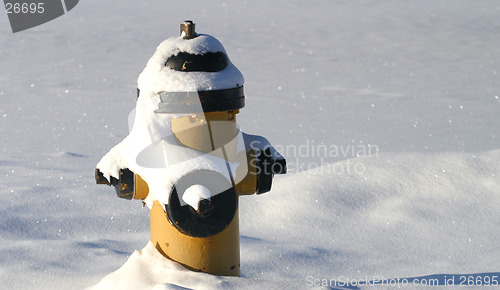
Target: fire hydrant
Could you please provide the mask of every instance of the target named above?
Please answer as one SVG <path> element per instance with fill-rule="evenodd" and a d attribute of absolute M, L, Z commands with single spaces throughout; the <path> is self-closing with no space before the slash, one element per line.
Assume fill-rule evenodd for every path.
<path fill-rule="evenodd" d="M 134 124 L 129 136 L 104 156 L 96 167 L 96 183 L 113 185 L 120 198 L 142 200 L 150 209 L 151 241 L 160 253 L 192 270 L 226 276 L 240 276 L 238 199 L 240 195 L 262 194 L 270 190 L 274 174 L 286 174 L 286 161 L 270 144 L 265 138 L 241 132 L 236 123 L 236 116 L 244 106 L 243 77 L 239 71 L 230 61 L 222 45 L 213 36 L 195 33 L 195 23 L 186 20 L 181 26 L 181 35 L 162 42 L 138 79 L 138 93 Z"/>

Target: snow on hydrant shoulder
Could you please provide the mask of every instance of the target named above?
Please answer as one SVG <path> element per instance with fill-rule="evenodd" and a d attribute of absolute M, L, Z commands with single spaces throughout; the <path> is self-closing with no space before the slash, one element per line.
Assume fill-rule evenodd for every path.
<path fill-rule="evenodd" d="M 151 218 L 151 242 L 160 253 L 192 270 L 218 275 L 240 276 L 238 198 L 242 195 L 261 194 L 270 191 L 274 174 L 286 174 L 286 161 L 263 137 L 244 134 L 237 125 L 236 116 L 245 104 L 244 79 L 241 73 L 231 62 L 222 44 L 212 36 L 195 33 L 195 23 L 187 21 L 181 24 L 181 36 L 167 39 L 160 44 L 138 79 L 138 93 L 133 126 L 128 136 L 105 155 L 96 166 L 96 182 L 115 186 L 118 197 L 141 200 L 149 207 Z"/>

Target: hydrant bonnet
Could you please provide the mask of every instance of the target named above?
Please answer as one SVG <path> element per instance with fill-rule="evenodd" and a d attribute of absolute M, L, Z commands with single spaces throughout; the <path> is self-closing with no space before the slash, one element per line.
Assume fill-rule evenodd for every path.
<path fill-rule="evenodd" d="M 194 33 L 194 23 L 187 21 L 181 24 L 181 36 L 167 39 L 158 46 L 157 50 L 138 79 L 138 88 L 141 94 L 149 90 L 148 94 L 159 95 L 160 102 L 156 113 L 198 113 L 201 109 L 205 112 L 235 110 L 243 108 L 245 104 L 243 87 L 244 79 L 240 71 L 231 63 L 223 46 L 218 40 L 209 35 Z"/>

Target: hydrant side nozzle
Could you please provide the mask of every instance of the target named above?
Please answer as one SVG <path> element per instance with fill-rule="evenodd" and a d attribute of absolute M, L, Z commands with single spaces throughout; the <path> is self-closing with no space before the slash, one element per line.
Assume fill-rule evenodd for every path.
<path fill-rule="evenodd" d="M 95 176 L 96 184 L 105 184 L 110 186 L 118 183 L 118 180 L 112 176 L 110 177 L 111 181 L 108 181 L 108 180 L 101 171 L 97 168 L 96 168 L 95 172 Z"/>
<path fill-rule="evenodd" d="M 197 37 L 197 35 L 195 31 L 195 23 L 192 22 L 194 21 L 188 20 L 187 20 L 180 24 L 180 35 L 183 36 L 184 39 L 191 39 Z"/>
<path fill-rule="evenodd" d="M 134 173 L 127 168 L 123 169 L 120 169 L 119 174 L 118 184 L 114 185 L 117 195 L 120 198 L 126 199 L 130 200 L 133 199 L 134 193 Z"/>

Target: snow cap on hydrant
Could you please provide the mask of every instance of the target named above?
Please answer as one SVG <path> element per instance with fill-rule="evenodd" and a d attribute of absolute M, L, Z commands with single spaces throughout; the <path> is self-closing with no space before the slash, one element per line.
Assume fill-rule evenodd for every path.
<path fill-rule="evenodd" d="M 196 106 L 200 104 L 204 112 L 235 110 L 244 108 L 244 100 L 243 87 L 244 79 L 241 73 L 230 61 L 224 48 L 220 42 L 212 36 L 204 34 L 196 34 L 194 30 L 194 23 L 187 21 L 181 24 L 181 36 L 165 40 L 158 47 L 155 53 L 148 62 L 146 67 L 138 79 L 138 89 L 141 93 L 152 94 L 158 94 L 161 99 L 157 113 L 197 113 L 200 108 Z"/>
<path fill-rule="evenodd" d="M 186 21 L 181 26 L 181 36 L 167 39 L 160 44 L 138 79 L 138 95 L 133 126 L 128 136 L 106 154 L 98 164 L 96 171 L 96 182 L 115 186 L 118 196 L 127 199 L 141 199 L 150 208 L 151 222 L 151 240 L 160 253 L 190 269 L 218 275 L 238 276 L 240 272 L 238 201 L 238 196 L 264 193 L 270 190 L 274 174 L 286 174 L 286 161 L 263 137 L 246 134 L 240 131 L 236 123 L 236 115 L 244 106 L 243 77 L 237 68 L 232 64 L 220 42 L 211 36 L 196 33 L 192 21 Z"/>

